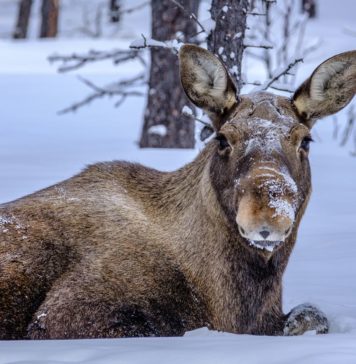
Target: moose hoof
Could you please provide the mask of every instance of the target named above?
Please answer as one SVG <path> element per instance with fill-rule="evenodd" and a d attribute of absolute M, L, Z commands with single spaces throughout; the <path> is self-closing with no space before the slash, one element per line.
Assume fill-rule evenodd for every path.
<path fill-rule="evenodd" d="M 283 332 L 285 336 L 300 335 L 308 331 L 316 331 L 317 334 L 326 334 L 329 329 L 329 325 L 328 320 L 324 313 L 314 306 L 310 304 L 301 304 L 292 309 L 288 315 L 286 319 Z"/>

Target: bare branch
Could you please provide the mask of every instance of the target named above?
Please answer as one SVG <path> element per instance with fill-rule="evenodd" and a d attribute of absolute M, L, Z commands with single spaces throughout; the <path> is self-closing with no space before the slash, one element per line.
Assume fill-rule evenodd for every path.
<path fill-rule="evenodd" d="M 138 39 L 132 42 L 130 46 L 130 48 L 136 50 L 136 51 L 141 50 L 147 48 L 163 48 L 168 49 L 172 51 L 176 54 L 178 54 L 179 46 L 181 43 L 175 39 L 166 41 L 165 42 L 161 41 L 158 41 L 154 39 L 150 38 L 147 39 L 142 33 L 141 35 L 142 39 Z"/>
<path fill-rule="evenodd" d="M 80 81 L 94 91 L 90 94 L 87 97 L 80 101 L 75 103 L 68 107 L 64 109 L 59 111 L 58 114 L 64 114 L 70 112 L 74 112 L 83 106 L 88 104 L 92 102 L 93 100 L 106 97 L 120 96 L 119 100 L 115 104 L 116 108 L 123 103 L 128 96 L 144 96 L 144 93 L 131 88 L 141 86 L 146 83 L 145 79 L 145 75 L 143 73 L 130 79 L 123 80 L 115 83 L 110 84 L 104 87 L 100 87 L 89 80 L 82 77 L 78 77 Z"/>
<path fill-rule="evenodd" d="M 303 62 L 303 58 L 298 58 L 288 64 L 285 68 L 281 70 L 277 70 L 273 76 L 273 77 L 268 80 L 263 84 L 259 87 L 256 88 L 255 91 L 261 91 L 266 90 L 281 77 L 284 75 L 288 74 L 292 68 L 296 66 L 298 63 Z M 290 91 L 286 88 L 283 88 L 283 89 L 279 87 L 280 88 L 275 88 L 285 91 Z"/>
<path fill-rule="evenodd" d="M 206 127 L 211 128 L 213 131 L 213 128 L 210 123 L 207 122 L 201 119 L 200 119 L 194 115 L 192 113 L 183 111 L 182 114 L 195 120 L 196 121 L 197 121 L 202 124 Z"/>
<path fill-rule="evenodd" d="M 66 72 L 75 70 L 82 67 L 88 63 L 91 63 L 105 60 L 112 59 L 113 63 L 116 64 L 122 63 L 130 60 L 137 59 L 143 64 L 147 64 L 138 51 L 134 50 L 121 50 L 115 49 L 111 51 L 100 51 L 92 50 L 84 54 L 80 54 L 74 53 L 70 55 L 61 55 L 55 54 L 48 57 L 49 62 L 53 63 L 56 62 L 60 62 L 62 63 L 58 70 L 60 72 Z"/>
<path fill-rule="evenodd" d="M 272 49 L 273 47 L 273 45 L 271 43 L 261 40 L 259 42 L 253 43 L 247 40 L 244 41 L 244 46 L 245 48 L 249 47 L 253 48 L 257 48 Z"/>
<path fill-rule="evenodd" d="M 184 5 L 180 4 L 177 0 L 169 0 L 173 3 L 180 8 L 183 12 L 185 14 L 197 24 L 203 32 L 207 33 L 204 27 L 198 19 L 196 15 L 196 14 L 188 12 L 183 6 Z"/>
<path fill-rule="evenodd" d="M 129 14 L 135 11 L 141 10 L 143 8 L 149 5 L 150 5 L 151 1 L 146 1 L 138 5 L 131 7 L 132 8 L 123 9 L 118 12 L 119 16 L 123 14 Z"/>
<path fill-rule="evenodd" d="M 248 15 L 257 16 L 266 16 L 266 13 L 251 12 L 247 12 Z"/>
<path fill-rule="evenodd" d="M 153 39 L 147 39 L 144 34 L 141 34 L 142 40 L 140 39 L 134 41 L 130 44 L 130 48 L 135 50 L 139 50 L 147 48 L 169 48 L 169 47 L 166 43 L 162 41 L 158 41 Z"/>

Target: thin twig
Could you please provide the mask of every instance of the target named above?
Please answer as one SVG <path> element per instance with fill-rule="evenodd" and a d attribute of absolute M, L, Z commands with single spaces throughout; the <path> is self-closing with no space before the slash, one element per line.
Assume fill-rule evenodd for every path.
<path fill-rule="evenodd" d="M 198 19 L 196 15 L 187 11 L 182 4 L 181 4 L 176 0 L 169 0 L 177 6 L 191 19 L 200 27 L 203 32 L 207 33 L 204 27 Z"/>
<path fill-rule="evenodd" d="M 188 117 L 190 117 L 194 119 L 196 121 L 197 121 L 205 126 L 210 128 L 213 129 L 211 125 L 207 122 L 203 120 L 198 118 L 192 114 L 188 112 L 182 112 L 182 114 Z"/>
<path fill-rule="evenodd" d="M 251 12 L 247 12 L 247 15 L 258 16 L 266 16 L 266 14 L 265 13 Z"/>
<path fill-rule="evenodd" d="M 118 50 L 117 49 L 110 51 L 98 51 L 92 50 L 84 54 L 80 54 L 74 53 L 70 55 L 61 55 L 55 54 L 48 57 L 49 62 L 53 63 L 56 62 L 62 62 L 62 65 L 58 68 L 58 72 L 66 72 L 75 70 L 82 67 L 88 63 L 91 63 L 111 59 L 113 60 L 114 64 L 122 63 L 130 60 L 137 59 L 143 64 L 145 65 L 145 61 L 139 53 L 135 50 Z"/>
<path fill-rule="evenodd" d="M 262 90 L 266 90 L 275 82 L 281 77 L 286 74 L 297 64 L 304 61 L 303 60 L 302 58 L 297 58 L 299 59 L 295 59 L 293 62 L 289 63 L 285 69 L 279 72 L 275 75 L 269 80 L 264 84 Z"/>
<path fill-rule="evenodd" d="M 95 84 L 89 80 L 82 77 L 78 77 L 78 79 L 95 92 L 92 93 L 82 100 L 73 104 L 70 106 L 59 111 L 58 114 L 64 114 L 70 112 L 74 112 L 83 106 L 88 104 L 92 102 L 93 100 L 104 97 L 108 97 L 119 96 L 120 98 L 115 104 L 116 108 L 117 107 L 122 104 L 128 96 L 144 96 L 144 93 L 140 91 L 127 89 L 127 88 L 132 87 L 136 87 L 141 86 L 147 82 L 144 81 L 145 77 L 144 73 L 129 79 L 120 81 L 114 84 L 111 84 L 105 87 L 101 87 Z"/>
<path fill-rule="evenodd" d="M 119 15 L 126 14 L 124 13 L 129 14 L 135 11 L 140 10 L 151 3 L 151 1 L 146 1 L 136 6 L 134 6 L 131 8 L 123 9 L 118 12 Z"/>
<path fill-rule="evenodd" d="M 260 41 L 260 43 L 250 43 L 249 41 L 245 40 L 243 45 L 244 45 L 245 48 L 251 47 L 252 48 L 257 48 L 272 49 L 273 47 L 274 46 L 268 43 L 263 43 L 263 41 Z"/>

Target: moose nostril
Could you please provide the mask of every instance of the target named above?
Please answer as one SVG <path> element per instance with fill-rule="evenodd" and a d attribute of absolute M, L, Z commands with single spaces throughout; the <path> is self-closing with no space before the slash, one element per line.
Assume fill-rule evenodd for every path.
<path fill-rule="evenodd" d="M 258 233 L 265 239 L 270 235 L 270 232 L 266 230 L 263 230 Z"/>
<path fill-rule="evenodd" d="M 245 235 L 246 234 L 244 229 L 239 225 L 239 230 L 241 235 Z"/>
<path fill-rule="evenodd" d="M 285 231 L 285 235 L 289 235 L 289 234 L 291 231 L 291 227 L 289 228 Z"/>

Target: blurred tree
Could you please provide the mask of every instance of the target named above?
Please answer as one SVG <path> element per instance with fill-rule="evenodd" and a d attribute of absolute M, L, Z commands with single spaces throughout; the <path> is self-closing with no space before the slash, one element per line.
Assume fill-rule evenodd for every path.
<path fill-rule="evenodd" d="M 136 58 L 145 63 L 139 54 L 139 49 L 151 47 L 151 59 L 148 94 L 143 126 L 139 143 L 140 147 L 185 148 L 193 148 L 195 144 L 195 133 L 194 112 L 182 112 L 183 107 L 190 104 L 180 84 L 178 58 L 171 43 L 177 42 L 191 43 L 208 41 L 208 49 L 222 58 L 233 78 L 239 91 L 242 85 L 241 67 L 243 51 L 247 46 L 259 48 L 259 44 L 249 45 L 244 44 L 246 24 L 246 18 L 249 12 L 249 0 L 212 0 L 211 15 L 212 21 L 208 21 L 206 29 L 197 18 L 200 0 L 151 0 L 151 31 L 152 43 L 144 37 L 144 45 L 139 42 L 131 46 L 132 50 L 128 51 L 99 52 L 91 51 L 83 55 L 74 54 L 69 56 L 52 56 L 51 61 L 60 61 L 64 64 L 59 68 L 63 72 L 79 68 L 88 63 L 111 58 L 117 64 Z M 120 105 L 128 96 L 141 94 L 134 87 L 141 86 L 143 75 L 139 74 L 131 79 L 125 80 L 103 87 L 99 87 L 87 80 L 82 80 L 94 92 L 87 97 L 66 108 L 62 112 L 74 111 L 96 99 L 104 97 L 118 96 L 119 100 L 115 105 Z M 200 120 L 205 126 L 207 133 L 203 130 L 201 135 L 209 135 L 213 130 L 204 120 Z"/>
<path fill-rule="evenodd" d="M 244 39 L 246 27 L 246 19 L 249 7 L 249 0 L 212 0 L 211 9 L 211 16 L 215 23 L 215 28 L 213 32 L 211 32 L 208 38 L 208 49 L 222 58 L 225 65 L 233 77 L 239 91 L 242 87 L 241 68 L 242 59 L 244 48 Z"/>
<path fill-rule="evenodd" d="M 195 143 L 194 133 L 195 125 L 190 116 L 182 114 L 182 109 L 188 102 L 180 83 L 179 78 L 179 72 L 178 57 L 172 52 L 165 49 L 151 49 L 151 65 L 149 81 L 149 88 L 147 105 L 144 117 L 144 122 L 140 142 L 140 147 L 185 148 L 193 148 Z M 195 22 L 191 20 L 188 14 L 197 14 L 199 5 L 199 0 L 182 0 L 178 3 L 183 7 L 173 5 L 171 0 L 152 0 L 151 4 L 152 24 L 152 38 L 161 41 L 166 41 L 176 39 L 178 34 L 183 42 L 191 41 L 192 37 L 197 31 L 197 27 Z"/>
<path fill-rule="evenodd" d="M 109 1 L 110 17 L 110 21 L 113 23 L 118 23 L 120 20 L 120 0 L 111 0 Z"/>
<path fill-rule="evenodd" d="M 302 12 L 308 14 L 309 18 L 315 18 L 316 16 L 316 0 L 302 0 Z"/>
<path fill-rule="evenodd" d="M 28 26 L 29 22 L 30 16 L 33 0 L 20 0 L 19 3 L 18 14 L 16 26 L 13 36 L 14 39 L 23 39 L 27 37 Z"/>
<path fill-rule="evenodd" d="M 191 116 L 182 113 L 182 108 L 189 103 L 180 86 L 178 70 L 179 69 L 177 57 L 173 54 L 168 54 L 166 49 L 153 49 L 151 53 L 151 65 L 148 100 L 140 143 L 140 147 L 193 148 L 195 143 L 195 127 Z M 249 6 L 249 0 L 213 0 L 210 11 L 212 19 L 215 23 L 215 28 L 208 37 L 208 49 L 222 58 L 233 78 L 239 90 L 242 86 L 241 73 L 241 64 L 244 47 L 243 43 L 246 26 L 246 18 Z M 152 0 L 152 38 L 156 40 L 167 40 L 176 38 L 180 31 L 184 36 L 183 42 L 187 42 L 191 36 L 197 32 L 196 25 L 191 14 L 198 14 L 199 1 L 189 0 L 179 1 L 180 6 L 172 7 L 172 1 L 167 0 L 163 1 Z"/>
<path fill-rule="evenodd" d="M 59 5 L 59 0 L 42 0 L 41 12 L 42 22 L 41 20 L 40 38 L 52 38 L 57 36 L 58 28 Z"/>

